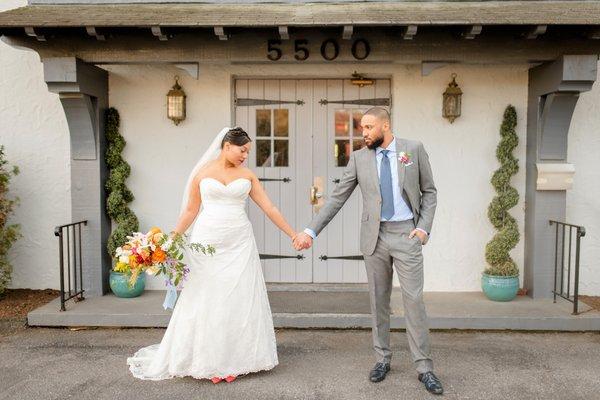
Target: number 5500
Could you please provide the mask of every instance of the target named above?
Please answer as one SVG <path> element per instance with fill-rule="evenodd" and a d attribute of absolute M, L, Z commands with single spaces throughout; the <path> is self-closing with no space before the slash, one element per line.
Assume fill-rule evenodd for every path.
<path fill-rule="evenodd" d="M 320 48 L 321 57 L 328 61 L 333 61 L 338 57 L 340 51 L 338 42 L 334 39 L 329 38 L 323 41 Z M 364 60 L 370 55 L 370 44 L 364 39 L 357 39 L 352 43 L 351 52 L 353 57 L 358 60 Z M 308 59 L 310 55 L 309 49 L 306 47 L 308 44 L 308 40 L 304 39 L 298 39 L 294 41 L 294 58 L 299 61 L 303 61 Z M 280 47 L 282 43 L 282 41 L 278 39 L 268 40 L 267 49 L 267 58 L 272 61 L 277 61 L 282 57 L 283 53 Z"/>

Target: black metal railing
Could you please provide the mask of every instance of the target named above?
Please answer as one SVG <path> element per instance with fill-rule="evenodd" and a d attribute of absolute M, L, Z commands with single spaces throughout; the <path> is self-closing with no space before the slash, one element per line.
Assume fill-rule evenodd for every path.
<path fill-rule="evenodd" d="M 87 225 L 87 220 L 76 222 L 55 227 L 54 233 L 59 239 L 59 251 L 60 283 L 61 311 L 66 311 L 65 302 L 74 297 L 76 301 L 84 300 L 83 294 L 82 263 L 81 229 L 82 225 Z M 64 290 L 66 286 L 69 290 Z"/>
<path fill-rule="evenodd" d="M 549 223 L 556 226 L 555 233 L 554 275 L 554 285 L 553 290 L 554 302 L 556 302 L 557 295 L 573 303 L 573 314 L 577 316 L 578 312 L 580 249 L 580 244 L 581 238 L 585 236 L 585 227 L 552 220 L 550 220 Z M 575 230 L 575 250 L 573 255 L 573 233 Z M 573 280 L 570 279 L 573 275 Z M 572 260 L 574 265 L 572 267 Z"/>

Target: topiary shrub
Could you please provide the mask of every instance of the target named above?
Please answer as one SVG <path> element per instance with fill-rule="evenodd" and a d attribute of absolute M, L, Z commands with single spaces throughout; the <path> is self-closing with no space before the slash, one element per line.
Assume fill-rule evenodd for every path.
<path fill-rule="evenodd" d="M 518 275 L 519 271 L 515 263 L 509 255 L 509 251 L 514 248 L 519 241 L 520 237 L 516 220 L 507 212 L 518 203 L 519 195 L 516 189 L 510 185 L 510 178 L 518 172 L 518 160 L 511 154 L 518 144 L 518 137 L 515 131 L 517 116 L 514 106 L 510 105 L 504 111 L 503 120 L 500 130 L 501 139 L 496 150 L 496 157 L 500 163 L 500 168 L 494 172 L 491 182 L 497 193 L 488 207 L 488 217 L 492 224 L 498 231 L 486 246 L 485 255 L 486 260 L 489 265 L 484 272 L 489 275 L 504 276 L 511 276 Z"/>
<path fill-rule="evenodd" d="M 11 280 L 13 268 L 8 259 L 8 252 L 13 243 L 22 236 L 20 233 L 20 224 L 15 224 L 7 225 L 8 216 L 13 212 L 14 207 L 19 204 L 19 197 L 9 199 L 7 195 L 9 190 L 9 185 L 11 178 L 19 173 L 19 168 L 15 166 L 8 168 L 8 161 L 5 159 L 4 146 L 0 144 L 0 295 L 3 294 Z"/>
<path fill-rule="evenodd" d="M 107 251 L 113 259 L 117 247 L 121 246 L 127 239 L 126 237 L 139 230 L 139 222 L 135 214 L 129 208 L 127 204 L 134 199 L 133 193 L 125 186 L 125 181 L 130 174 L 130 167 L 121 155 L 126 143 L 124 138 L 119 132 L 119 128 L 120 120 L 118 111 L 111 107 L 106 112 L 106 122 L 105 126 L 108 145 L 105 155 L 105 160 L 109 170 L 109 176 L 105 183 L 105 188 L 107 196 L 106 206 L 109 217 L 116 222 L 117 226 L 112 232 L 108 240 L 107 247 Z"/>

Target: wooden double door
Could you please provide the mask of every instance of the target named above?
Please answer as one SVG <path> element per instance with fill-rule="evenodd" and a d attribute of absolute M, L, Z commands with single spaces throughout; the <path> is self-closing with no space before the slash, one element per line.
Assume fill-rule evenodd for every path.
<path fill-rule="evenodd" d="M 302 231 L 327 200 L 347 164 L 350 153 L 364 146 L 360 124 L 361 115 L 369 108 L 376 105 L 389 109 L 391 104 L 390 79 L 376 79 L 373 85 L 360 87 L 351 83 L 349 79 L 236 79 L 235 84 L 235 122 L 249 133 L 253 140 L 253 147 L 247 165 L 255 171 L 272 200 L 293 227 Z M 342 209 L 317 238 L 311 249 L 300 252 L 295 251 L 289 238 L 278 230 L 253 202 L 249 201 L 248 213 L 251 220 L 262 262 L 265 278 L 268 282 L 363 283 L 367 281 L 359 245 L 359 231 L 362 198 L 357 188 Z"/>

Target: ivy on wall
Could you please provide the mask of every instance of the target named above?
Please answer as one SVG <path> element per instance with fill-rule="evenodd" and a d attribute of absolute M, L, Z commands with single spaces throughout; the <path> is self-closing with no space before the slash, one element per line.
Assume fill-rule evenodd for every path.
<path fill-rule="evenodd" d="M 500 130 L 501 139 L 496 150 L 496 157 L 501 164 L 499 169 L 494 172 L 491 182 L 497 193 L 488 207 L 488 218 L 498 231 L 486 246 L 485 253 L 486 262 L 490 265 L 485 269 L 485 274 L 500 276 L 511 276 L 518 275 L 519 271 L 514 261 L 509 255 L 509 251 L 514 248 L 519 241 L 520 237 L 516 220 L 507 212 L 518 203 L 519 195 L 516 189 L 510 185 L 510 178 L 518 172 L 518 161 L 513 155 L 513 150 L 518 146 L 518 137 L 515 130 L 517 122 L 517 115 L 514 106 L 510 105 L 505 109 Z"/>
<path fill-rule="evenodd" d="M 125 140 L 119 131 L 120 118 L 117 110 L 111 107 L 106 112 L 106 135 L 108 146 L 105 155 L 105 160 L 109 170 L 109 175 L 105 185 L 107 196 L 106 206 L 109 217 L 116 222 L 117 226 L 112 232 L 108 240 L 107 247 L 107 251 L 113 258 L 116 248 L 126 242 L 126 237 L 139 230 L 139 222 L 137 217 L 128 205 L 134 198 L 133 194 L 129 188 L 125 185 L 125 181 L 130 174 L 130 165 L 122 158 L 122 152 L 126 144 Z"/>
<path fill-rule="evenodd" d="M 9 189 L 9 185 L 11 178 L 19 173 L 19 168 L 15 166 L 8 168 L 8 161 L 5 159 L 4 146 L 0 144 L 0 294 L 2 294 L 11 280 L 13 268 L 8 259 L 8 252 L 13 243 L 22 236 L 20 233 L 20 224 L 15 224 L 7 225 L 8 218 L 19 201 L 18 196 L 10 200 L 7 196 Z"/>

